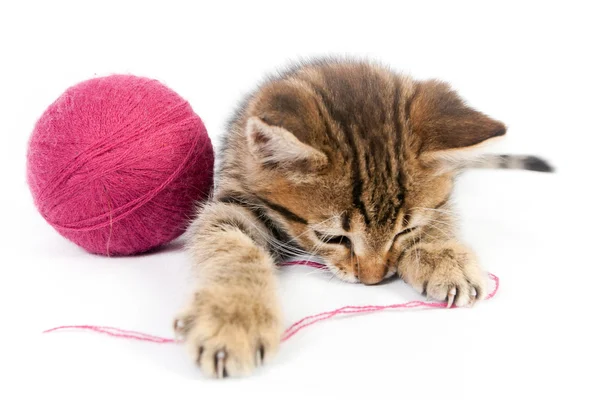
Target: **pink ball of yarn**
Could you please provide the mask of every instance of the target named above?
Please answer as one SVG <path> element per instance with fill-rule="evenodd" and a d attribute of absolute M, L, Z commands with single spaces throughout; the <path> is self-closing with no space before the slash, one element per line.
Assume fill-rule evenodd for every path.
<path fill-rule="evenodd" d="M 37 208 L 43 217 L 63 236 L 92 253 L 106 255 L 131 255 L 145 252 L 172 241 L 183 233 L 193 215 L 196 204 L 206 198 L 212 189 L 214 156 L 212 145 L 203 123 L 188 103 L 172 90 L 155 80 L 127 75 L 113 75 L 83 82 L 71 87 L 48 108 L 36 124 L 29 143 L 27 158 L 27 180 Z"/>

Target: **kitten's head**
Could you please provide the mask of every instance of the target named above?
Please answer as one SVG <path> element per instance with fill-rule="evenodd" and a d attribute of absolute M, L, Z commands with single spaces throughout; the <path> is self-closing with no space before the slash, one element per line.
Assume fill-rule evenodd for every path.
<path fill-rule="evenodd" d="M 279 220 L 305 251 L 320 257 L 343 280 L 373 284 L 393 274 L 403 251 L 428 233 L 423 228 L 435 226 L 439 230 L 451 229 L 437 223 L 452 190 L 454 176 L 471 148 L 505 133 L 504 125 L 469 107 L 446 84 L 435 81 L 418 82 L 369 64 L 339 62 L 304 66 L 262 86 L 249 103 L 239 129 L 245 136 L 250 155 L 246 163 L 257 193 L 269 202 Z"/>

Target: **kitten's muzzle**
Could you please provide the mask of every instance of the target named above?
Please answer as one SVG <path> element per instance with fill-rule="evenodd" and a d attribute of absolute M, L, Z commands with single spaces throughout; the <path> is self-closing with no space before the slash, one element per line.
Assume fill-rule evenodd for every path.
<path fill-rule="evenodd" d="M 388 271 L 388 264 L 381 260 L 371 260 L 361 259 L 357 264 L 355 270 L 355 275 L 360 282 L 367 285 L 373 285 L 379 283 L 385 279 L 387 275 Z"/>

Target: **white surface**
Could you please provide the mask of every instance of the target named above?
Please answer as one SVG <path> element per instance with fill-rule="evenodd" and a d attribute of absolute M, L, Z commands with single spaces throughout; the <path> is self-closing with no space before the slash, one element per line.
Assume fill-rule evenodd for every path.
<path fill-rule="evenodd" d="M 31 394 L 36 398 L 125 397 L 260 398 L 340 398 L 352 394 L 374 398 L 542 398 L 554 394 L 562 398 L 598 398 L 598 287 L 599 283 L 597 190 L 598 182 L 598 22 L 594 2 L 566 2 L 560 6 L 544 2 L 447 4 L 383 2 L 263 2 L 254 0 L 238 4 L 227 2 L 91 2 L 3 2 L 0 7 L 0 153 L 2 180 L 0 240 L 2 251 L 0 286 L 1 313 L 0 398 L 12 399 Z M 180 249 L 144 257 L 107 259 L 88 255 L 56 234 L 33 207 L 24 174 L 26 142 L 35 120 L 66 87 L 97 75 L 127 72 L 158 78 L 189 100 L 215 140 L 238 99 L 266 73 L 292 59 L 330 52 L 372 56 L 420 78 L 437 77 L 451 82 L 474 106 L 509 124 L 509 134 L 497 150 L 538 154 L 550 159 L 559 169 L 554 176 L 523 172 L 472 171 L 460 179 L 456 198 L 463 217 L 464 238 L 475 247 L 485 268 L 502 278 L 498 297 L 473 309 L 387 312 L 316 324 L 284 344 L 277 360 L 250 379 L 213 382 L 202 378 L 179 346 L 128 342 L 85 332 L 41 335 L 41 330 L 63 324 L 103 324 L 169 336 L 171 322 L 186 293 L 188 262 Z M 379 304 L 401 302 L 421 298 L 399 282 L 373 287 L 345 284 L 303 268 L 282 272 L 281 289 L 288 324 L 308 314 L 348 304 Z"/>

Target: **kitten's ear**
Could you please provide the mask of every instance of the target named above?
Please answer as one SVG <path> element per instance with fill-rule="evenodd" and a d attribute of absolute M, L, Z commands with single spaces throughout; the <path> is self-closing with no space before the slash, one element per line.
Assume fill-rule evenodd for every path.
<path fill-rule="evenodd" d="M 419 139 L 420 145 L 418 151 L 420 156 L 427 159 L 439 159 L 451 164 L 453 159 L 458 162 L 465 157 L 469 158 L 474 147 L 496 137 L 502 136 L 507 132 L 504 124 L 491 118 L 484 114 L 469 107 L 448 84 L 433 80 L 417 83 L 416 92 L 410 107 L 410 116 L 413 127 L 413 131 Z"/>
<path fill-rule="evenodd" d="M 302 142 L 292 133 L 286 129 L 278 126 L 271 125 L 256 117 L 250 117 L 246 126 L 246 136 L 251 153 L 261 163 L 266 166 L 273 167 L 296 168 L 305 172 L 314 171 L 319 169 L 326 165 L 328 160 L 326 155 L 322 152 Z"/>

